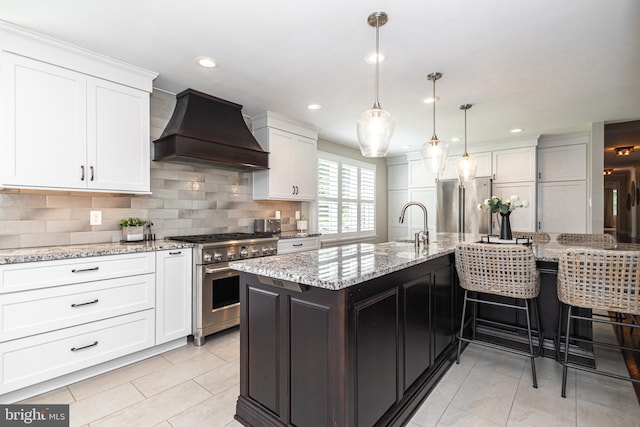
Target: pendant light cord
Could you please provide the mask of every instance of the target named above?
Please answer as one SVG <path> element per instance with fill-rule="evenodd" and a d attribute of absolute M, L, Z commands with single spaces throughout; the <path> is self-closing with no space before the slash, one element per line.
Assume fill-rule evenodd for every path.
<path fill-rule="evenodd" d="M 373 108 L 376 109 L 381 109 L 378 96 L 379 94 L 379 65 L 380 61 L 379 48 L 379 25 L 380 27 L 379 19 L 379 15 L 376 15 L 376 54 L 375 61 L 376 59 L 375 76 L 375 100 Z"/>
<path fill-rule="evenodd" d="M 469 108 L 465 108 L 464 111 L 464 153 L 463 157 L 468 157 L 467 148 L 467 109 Z"/>
<path fill-rule="evenodd" d="M 433 101 L 433 130 L 432 141 L 437 141 L 438 139 L 436 135 L 436 94 L 435 87 L 436 83 L 436 79 L 434 76 L 433 83 L 433 95 L 432 93 Z"/>

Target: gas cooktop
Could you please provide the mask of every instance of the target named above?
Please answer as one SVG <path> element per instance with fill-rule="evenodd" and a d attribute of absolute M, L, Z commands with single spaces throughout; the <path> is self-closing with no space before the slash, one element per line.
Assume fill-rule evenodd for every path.
<path fill-rule="evenodd" d="M 235 241 L 270 238 L 273 238 L 273 233 L 221 233 L 217 234 L 190 235 L 186 236 L 171 236 L 166 238 L 170 240 L 175 240 L 193 243 L 209 243 L 220 242 Z"/>

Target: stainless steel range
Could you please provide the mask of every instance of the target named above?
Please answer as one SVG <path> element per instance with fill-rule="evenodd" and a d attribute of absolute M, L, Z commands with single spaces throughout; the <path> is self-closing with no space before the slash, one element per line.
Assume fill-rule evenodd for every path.
<path fill-rule="evenodd" d="M 239 272 L 230 269 L 228 265 L 230 261 L 273 255 L 277 254 L 277 238 L 270 233 L 226 233 L 220 234 L 182 236 L 169 237 L 169 239 L 195 243 L 194 262 L 193 322 L 192 327 L 194 339 L 194 345 L 201 346 L 205 341 L 205 336 L 234 326 L 239 324 L 240 311 L 239 302 Z"/>

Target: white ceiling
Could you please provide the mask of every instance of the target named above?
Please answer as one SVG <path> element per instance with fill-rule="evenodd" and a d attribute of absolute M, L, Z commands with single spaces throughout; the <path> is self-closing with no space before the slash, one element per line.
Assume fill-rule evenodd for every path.
<path fill-rule="evenodd" d="M 94 50 L 159 73 L 153 86 L 175 93 L 189 87 L 244 105 L 243 112 L 249 116 L 268 110 L 317 126 L 322 139 L 357 147 L 355 119 L 373 104 L 374 66 L 364 62 L 364 56 L 375 49 L 375 29 L 367 24 L 367 15 L 379 9 L 389 14 L 389 22 L 380 29 L 380 45 L 387 58 L 380 66 L 380 103 L 396 117 L 396 129 L 389 155 L 416 150 L 433 134 L 431 106 L 422 102 L 432 91 L 426 75 L 437 70 L 444 75 L 437 83 L 437 136 L 446 140 L 464 135 L 464 113 L 457 107 L 464 103 L 475 104 L 468 112 L 469 151 L 473 153 L 473 143 L 537 137 L 541 135 L 587 129 L 592 122 L 614 122 L 640 119 L 640 2 L 636 0 L 420 0 L 337 0 L 313 1 L 291 0 L 1 0 L 0 19 Z M 216 70 L 197 67 L 194 58 L 203 55 L 214 57 L 221 64 Z M 309 103 L 319 103 L 324 107 L 316 112 L 305 109 Z M 525 130 L 516 137 L 508 132 L 515 126 Z"/>

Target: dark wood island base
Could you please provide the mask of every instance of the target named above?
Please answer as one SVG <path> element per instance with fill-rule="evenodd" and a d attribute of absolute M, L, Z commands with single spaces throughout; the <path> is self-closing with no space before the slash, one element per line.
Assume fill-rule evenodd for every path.
<path fill-rule="evenodd" d="M 455 282 L 454 254 L 449 254 L 337 291 L 285 281 L 243 272 L 240 276 L 241 308 L 241 340 L 240 395 L 237 402 L 235 419 L 247 426 L 401 426 L 407 422 L 455 359 L 455 334 L 459 325 L 460 301 L 458 287 Z"/>

